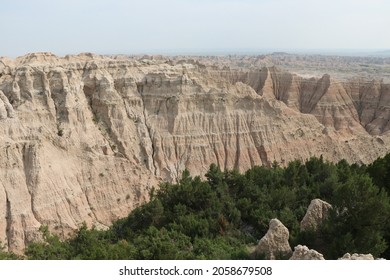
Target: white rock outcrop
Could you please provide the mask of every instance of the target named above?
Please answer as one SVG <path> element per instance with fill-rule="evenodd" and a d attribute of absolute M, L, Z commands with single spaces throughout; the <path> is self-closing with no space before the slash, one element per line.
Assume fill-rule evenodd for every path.
<path fill-rule="evenodd" d="M 322 200 L 318 199 L 313 199 L 310 204 L 305 215 L 300 224 L 300 227 L 301 231 L 312 230 L 316 230 L 323 220 L 327 218 L 328 212 L 332 207 L 330 204 Z"/>
<path fill-rule="evenodd" d="M 374 257 L 370 254 L 359 254 L 355 253 L 351 255 L 350 253 L 346 253 L 343 257 L 339 258 L 339 260 L 374 260 Z"/>
<path fill-rule="evenodd" d="M 294 249 L 293 255 L 291 256 L 290 260 L 325 260 L 322 254 L 312 249 L 310 249 L 306 246 L 301 245 L 297 245 Z"/>
<path fill-rule="evenodd" d="M 289 244 L 289 232 L 287 228 L 277 219 L 272 219 L 269 224 L 269 228 L 266 234 L 262 237 L 257 246 L 256 251 L 257 254 L 264 255 L 268 259 L 276 259 L 276 258 L 289 256 L 292 252 L 291 248 Z"/>

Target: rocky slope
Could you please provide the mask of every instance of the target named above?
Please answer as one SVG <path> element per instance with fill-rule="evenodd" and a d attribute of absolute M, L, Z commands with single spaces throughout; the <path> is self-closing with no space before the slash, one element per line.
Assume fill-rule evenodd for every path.
<path fill-rule="evenodd" d="M 193 174 L 204 174 L 211 163 L 218 163 L 222 168 L 244 170 L 254 165 L 270 165 L 275 161 L 283 165 L 292 160 L 322 155 L 333 162 L 344 158 L 352 162 L 369 162 L 390 150 L 390 86 L 379 81 L 358 79 L 342 83 L 325 74 L 320 78 L 305 79 L 274 67 L 250 69 L 235 69 L 202 64 L 195 60 L 181 60 L 161 57 L 149 58 L 105 57 L 89 54 L 60 58 L 48 53 L 26 55 L 15 60 L 0 58 L 0 177 L 0 240 L 8 249 L 18 252 L 22 251 L 27 243 L 38 238 L 37 229 L 43 224 L 65 237 L 82 223 L 104 227 L 148 199 L 148 191 L 161 180 L 175 181 L 186 167 Z"/>

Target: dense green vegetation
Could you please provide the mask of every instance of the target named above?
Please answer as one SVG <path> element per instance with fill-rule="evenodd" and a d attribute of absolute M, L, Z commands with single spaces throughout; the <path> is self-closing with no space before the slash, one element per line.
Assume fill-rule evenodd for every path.
<path fill-rule="evenodd" d="M 377 257 L 390 258 L 389 241 L 390 200 L 388 194 L 390 190 L 390 154 L 367 166 L 350 165 L 344 160 L 336 164 L 325 161 L 321 158 L 313 158 L 305 162 L 293 161 L 284 169 L 275 164 L 272 168 L 255 167 L 242 174 L 234 170 L 222 172 L 216 165 L 211 165 L 203 181 L 200 177 L 192 177 L 188 172 L 184 172 L 181 180 L 176 184 L 165 183 L 151 193 L 151 201 L 131 212 L 129 216 L 114 223 L 108 231 L 89 230 L 84 224 L 72 239 L 62 241 L 56 236 L 51 234 L 46 228 L 41 228 L 45 241 L 31 244 L 25 252 L 27 258 L 32 259 L 246 259 L 259 256 L 250 255 L 250 250 L 267 231 L 270 219 L 277 217 L 290 230 L 290 243 L 292 247 L 298 244 L 304 244 L 324 254 L 326 259 L 335 259 L 347 252 L 370 253 Z M 331 203 L 333 207 L 328 218 L 316 232 L 300 232 L 299 225 L 310 202 L 313 198 L 319 198 Z M 0 253 L 0 258 L 9 256 L 4 253 Z"/>
<path fill-rule="evenodd" d="M 6 252 L 4 251 L 4 247 L 0 242 L 0 260 L 17 260 L 23 258 L 19 256 L 18 256 L 15 254 L 11 252 Z"/>

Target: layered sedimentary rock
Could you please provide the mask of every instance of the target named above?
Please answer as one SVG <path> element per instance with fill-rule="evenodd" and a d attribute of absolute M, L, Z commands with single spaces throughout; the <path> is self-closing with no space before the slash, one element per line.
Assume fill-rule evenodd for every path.
<path fill-rule="evenodd" d="M 257 69 L 236 69 L 202 64 L 194 60 L 181 60 L 161 57 L 151 58 L 105 57 L 89 54 L 60 58 L 48 53 L 27 55 L 13 60 L 0 58 L 0 184 L 0 241 L 13 251 L 21 251 L 27 243 L 38 238 L 37 229 L 43 224 L 65 237 L 83 223 L 104 227 L 148 199 L 148 190 L 162 180 L 176 181 L 185 168 L 195 175 L 203 175 L 211 163 L 216 163 L 223 169 L 236 169 L 243 171 L 255 165 L 270 165 L 275 161 L 283 166 L 293 159 L 303 159 L 321 155 L 328 160 L 337 161 L 344 158 L 351 162 L 369 162 L 389 151 L 390 86 L 378 81 L 367 82 L 358 79 L 347 83 L 340 83 L 328 75 L 318 79 L 306 79 L 273 67 Z"/>

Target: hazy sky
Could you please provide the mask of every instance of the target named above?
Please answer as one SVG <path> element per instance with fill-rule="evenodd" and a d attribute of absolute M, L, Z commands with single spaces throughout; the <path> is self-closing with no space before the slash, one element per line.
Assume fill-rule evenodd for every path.
<path fill-rule="evenodd" d="M 48 51 L 61 55 L 85 52 L 93 52 L 102 54 L 165 53 L 183 52 L 234 51 L 317 49 L 390 49 L 390 1 L 386 0 L 198 0 L 144 0 L 140 1 L 110 0 L 0 0 L 0 56 L 15 57 L 29 52 Z"/>

